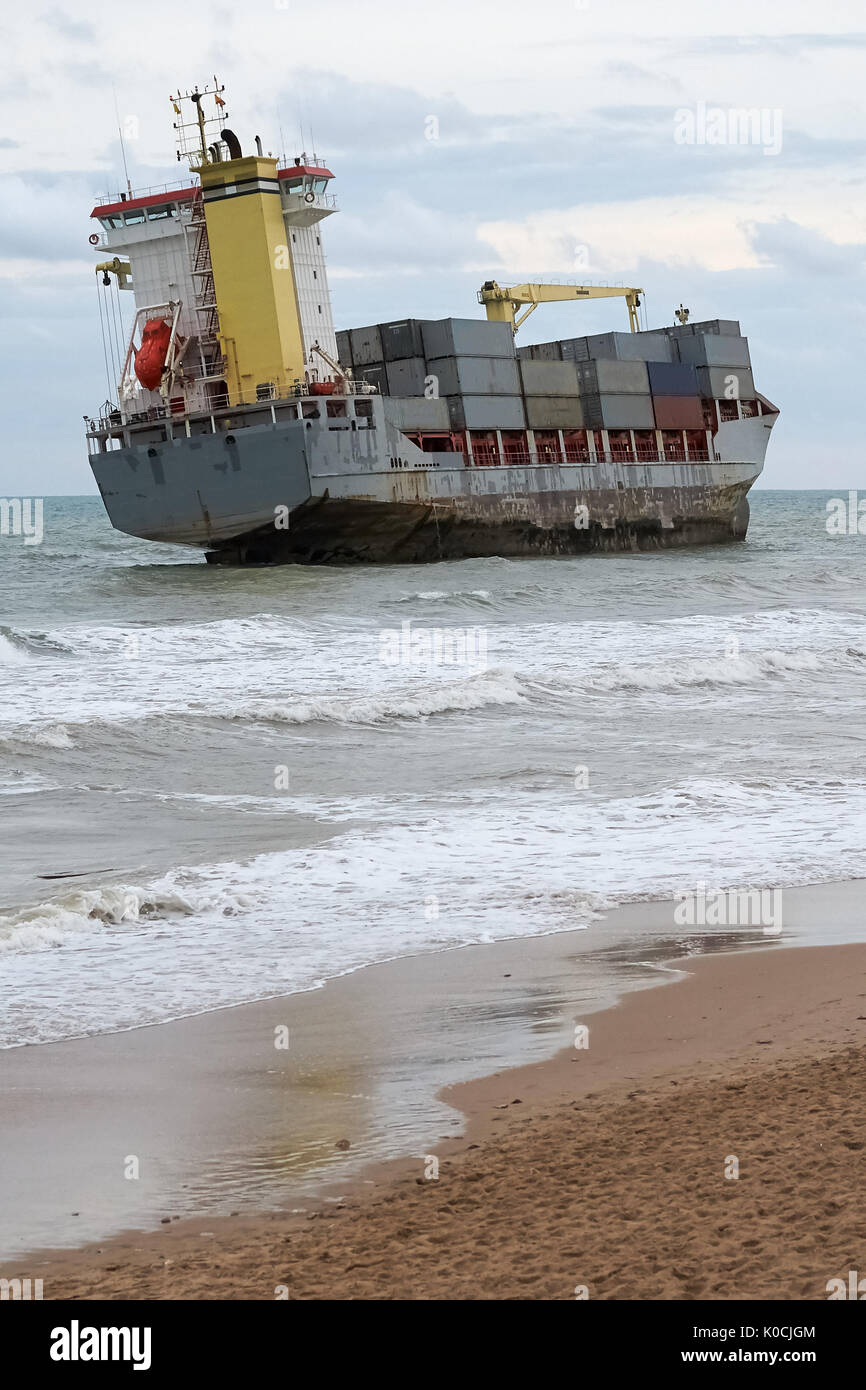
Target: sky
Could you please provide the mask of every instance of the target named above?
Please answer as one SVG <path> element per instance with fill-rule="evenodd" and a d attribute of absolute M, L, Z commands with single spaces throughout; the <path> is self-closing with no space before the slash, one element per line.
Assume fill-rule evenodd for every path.
<path fill-rule="evenodd" d="M 0 374 L 4 409 L 0 496 L 93 492 L 82 426 L 107 395 L 88 220 L 97 195 L 125 187 L 118 124 L 126 131 L 125 148 L 132 188 L 183 179 L 175 154 L 169 91 L 218 79 L 226 86 L 230 124 L 247 147 L 257 133 L 275 154 L 313 148 L 332 168 L 340 209 L 323 227 L 336 325 L 342 328 L 404 317 L 482 316 L 475 294 L 485 278 L 509 284 L 535 279 L 624 283 L 645 289 L 646 327 L 669 323 L 681 302 L 695 319 L 736 318 L 749 338 L 757 388 L 780 408 L 761 487 L 865 488 L 862 387 L 866 317 L 866 14 L 861 1 L 747 0 L 520 0 L 316 0 L 250 0 L 242 5 L 151 0 L 143 8 L 91 0 L 64 5 L 37 2 L 0 17 L 5 78 L 0 91 Z M 628 327 L 625 305 L 615 301 L 539 307 L 517 339 L 525 343 Z"/>

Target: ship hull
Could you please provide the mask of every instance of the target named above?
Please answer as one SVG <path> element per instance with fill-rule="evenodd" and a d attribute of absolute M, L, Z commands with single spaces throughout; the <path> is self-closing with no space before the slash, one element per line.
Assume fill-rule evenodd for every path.
<path fill-rule="evenodd" d="M 386 419 L 377 402 L 373 428 L 339 431 L 298 420 L 133 445 L 91 455 L 90 462 L 113 526 L 141 538 L 202 547 L 216 563 L 409 563 L 493 555 L 508 556 L 642 550 L 743 540 L 748 523 L 747 492 L 761 471 L 770 425 L 766 420 L 739 421 L 737 432 L 719 445 L 747 456 L 730 460 L 622 462 L 600 457 L 584 463 L 480 466 L 455 453 L 423 453 Z"/>
<path fill-rule="evenodd" d="M 605 514 L 574 525 L 575 491 L 546 494 L 543 498 L 523 493 L 520 508 L 505 506 L 495 497 L 469 510 L 461 508 L 459 499 L 436 503 L 386 502 L 357 499 L 318 498 L 293 511 L 289 529 L 283 533 L 267 527 L 207 551 L 210 564 L 284 563 L 323 564 L 419 563 L 487 556 L 509 557 L 651 550 L 682 546 L 729 543 L 744 540 L 748 524 L 747 482 L 721 488 L 631 489 L 613 494 L 595 494 L 596 510 Z"/>

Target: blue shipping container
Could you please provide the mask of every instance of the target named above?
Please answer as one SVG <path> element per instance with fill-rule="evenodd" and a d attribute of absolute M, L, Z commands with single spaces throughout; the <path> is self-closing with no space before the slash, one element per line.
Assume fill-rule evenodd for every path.
<path fill-rule="evenodd" d="M 698 396 L 698 387 L 695 369 L 690 363 L 647 362 L 650 391 L 653 396 Z"/>

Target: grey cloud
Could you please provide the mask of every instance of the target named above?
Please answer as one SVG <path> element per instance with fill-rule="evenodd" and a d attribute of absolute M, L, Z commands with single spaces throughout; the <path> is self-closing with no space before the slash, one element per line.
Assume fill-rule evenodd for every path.
<path fill-rule="evenodd" d="M 756 56 L 797 57 L 805 53 L 850 48 L 863 49 L 866 45 L 866 32 L 840 34 L 796 34 L 741 36 L 726 34 L 691 39 L 684 43 L 675 45 L 678 53 L 702 54 L 731 57 Z M 659 45 L 667 47 L 669 40 L 658 40 Z"/>
<path fill-rule="evenodd" d="M 838 245 L 825 236 L 786 217 L 782 217 L 770 223 L 755 223 L 746 229 L 750 243 L 765 263 L 785 271 L 793 276 L 813 276 L 847 278 L 866 272 L 866 243 Z"/>
<path fill-rule="evenodd" d="M 87 22 L 74 19 L 64 11 L 58 8 L 53 8 L 41 16 L 41 21 L 47 26 L 66 39 L 82 42 L 94 42 L 97 37 L 97 31 L 94 25 Z"/>

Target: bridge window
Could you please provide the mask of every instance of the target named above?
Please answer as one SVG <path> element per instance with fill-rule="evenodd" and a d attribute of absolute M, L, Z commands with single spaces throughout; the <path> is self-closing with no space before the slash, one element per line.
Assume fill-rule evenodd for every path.
<path fill-rule="evenodd" d="M 144 209 L 138 209 L 125 213 L 124 220 L 126 225 L 134 225 L 143 223 L 145 220 L 145 213 Z"/>

